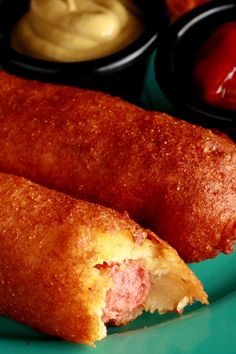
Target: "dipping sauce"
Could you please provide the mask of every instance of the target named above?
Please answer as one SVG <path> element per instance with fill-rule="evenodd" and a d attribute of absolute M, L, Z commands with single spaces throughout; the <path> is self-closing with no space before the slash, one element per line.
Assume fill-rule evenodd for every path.
<path fill-rule="evenodd" d="M 206 102 L 212 105 L 232 110 L 236 110 L 236 21 L 229 22 L 219 27 L 207 41 L 201 49 L 197 58 L 196 65 L 194 69 L 194 81 L 196 89 L 201 98 Z"/>
<path fill-rule="evenodd" d="M 13 30 L 11 37 L 11 46 L 22 53 L 41 59 L 57 61 L 84 61 L 98 58 L 109 55 L 124 48 L 137 39 L 144 30 L 144 26 L 141 20 L 141 14 L 139 8 L 135 6 L 132 0 L 32 0 L 30 4 L 30 9 L 18 22 Z"/>

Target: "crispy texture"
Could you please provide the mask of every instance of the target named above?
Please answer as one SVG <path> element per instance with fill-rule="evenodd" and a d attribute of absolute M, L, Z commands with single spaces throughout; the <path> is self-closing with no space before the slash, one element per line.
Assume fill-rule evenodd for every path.
<path fill-rule="evenodd" d="M 169 11 L 169 13 L 172 19 L 174 20 L 185 14 L 185 13 L 202 4 L 210 0 L 166 0 L 167 7 Z"/>
<path fill-rule="evenodd" d="M 161 274 L 172 272 L 171 277 L 175 276 L 174 283 L 175 291 L 184 286 L 183 293 L 169 310 L 178 310 L 178 303 L 185 294 L 190 303 L 196 298 L 207 304 L 207 296 L 204 292 L 199 281 L 171 247 L 152 233 L 144 230 L 131 220 L 128 216 L 84 201 L 80 201 L 63 194 L 32 183 L 20 177 L 0 173 L 0 242 L 1 246 L 0 269 L 0 314 L 10 316 L 19 321 L 52 335 L 60 336 L 71 341 L 91 344 L 95 341 L 103 338 L 106 334 L 106 329 L 101 319 L 107 289 L 112 285 L 108 278 L 101 276 L 95 266 L 104 262 L 119 262 L 125 259 L 133 258 L 138 259 L 143 257 L 146 263 L 146 253 L 153 251 L 150 259 Z M 155 298 L 160 295 L 156 291 Z"/>
<path fill-rule="evenodd" d="M 236 233 L 236 145 L 227 137 L 173 118 L 165 114 L 146 111 L 121 100 L 101 93 L 25 80 L 0 72 L 0 170 L 29 178 L 37 182 L 86 200 L 128 212 L 132 218 L 143 226 L 149 228 L 173 246 L 186 261 L 192 262 L 214 257 L 220 252 L 231 253 L 233 249 Z"/>

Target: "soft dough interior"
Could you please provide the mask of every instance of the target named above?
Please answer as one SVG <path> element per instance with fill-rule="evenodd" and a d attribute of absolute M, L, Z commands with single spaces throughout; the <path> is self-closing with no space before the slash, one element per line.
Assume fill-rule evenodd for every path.
<path fill-rule="evenodd" d="M 102 319 L 104 323 L 119 325 L 127 323 L 141 314 L 144 310 L 152 312 L 157 311 L 160 313 L 171 311 L 176 311 L 181 313 L 186 305 L 193 302 L 193 298 L 187 282 L 179 276 L 173 273 L 151 272 L 143 265 L 147 262 L 142 259 L 140 260 L 126 260 L 121 263 L 109 264 L 105 263 L 97 266 L 101 274 L 110 276 L 113 282 L 113 286 L 106 293 L 105 307 L 103 309 Z"/>
<path fill-rule="evenodd" d="M 100 319 L 100 325 L 105 330 L 104 324 L 121 325 L 126 324 L 140 315 L 144 311 L 163 313 L 171 311 L 182 313 L 185 306 L 192 303 L 195 299 L 207 304 L 207 295 L 204 291 L 201 283 L 185 263 L 181 259 L 175 250 L 151 233 L 144 239 L 138 239 L 134 242 L 133 236 L 128 232 L 122 232 L 114 236 L 108 233 L 97 235 L 97 242 L 100 242 L 99 247 L 103 248 L 103 254 L 96 258 L 96 263 L 93 264 L 93 270 L 97 275 L 100 285 L 102 297 L 98 303 L 97 315 Z"/>

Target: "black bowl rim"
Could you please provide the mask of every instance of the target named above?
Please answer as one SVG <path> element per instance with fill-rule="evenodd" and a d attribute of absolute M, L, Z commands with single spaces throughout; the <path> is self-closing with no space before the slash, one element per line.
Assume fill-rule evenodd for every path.
<path fill-rule="evenodd" d="M 96 59 L 84 61 L 66 62 L 61 62 L 38 59 L 19 52 L 13 49 L 4 38 L 2 34 L 0 34 L 0 49 L 2 60 L 0 58 L 0 65 L 11 64 L 15 67 L 22 68 L 23 70 L 30 69 L 35 72 L 47 74 L 57 74 L 61 72 L 68 73 L 72 73 L 76 70 L 77 75 L 79 75 L 80 79 L 88 78 L 111 73 L 121 70 L 126 67 L 131 65 L 143 55 L 148 55 L 156 46 L 157 39 L 161 28 L 167 27 L 169 20 L 167 11 L 165 7 L 163 7 L 164 13 L 159 19 L 159 23 L 154 23 L 154 21 L 148 25 L 137 39 L 129 45 L 121 50 L 110 55 Z"/>
<path fill-rule="evenodd" d="M 83 75 L 87 73 L 92 76 L 94 75 L 113 72 L 135 61 L 138 56 L 148 50 L 154 48 L 158 36 L 158 32 L 148 35 L 147 33 L 143 34 L 140 38 L 125 48 L 118 52 L 102 58 L 92 60 L 73 62 L 63 62 L 51 61 L 34 58 L 19 52 L 12 48 L 1 39 L 0 40 L 0 49 L 4 54 L 4 59 L 22 68 L 29 68 L 41 72 L 55 73 L 66 70 L 69 66 L 71 71 L 76 70 L 77 75 L 79 71 Z"/>
<path fill-rule="evenodd" d="M 184 95 L 180 95 L 182 91 L 178 80 L 173 72 L 173 65 L 172 61 L 175 44 L 178 39 L 186 33 L 192 24 L 196 24 L 200 19 L 211 16 L 224 10 L 236 9 L 236 2 L 228 0 L 215 0 L 204 4 L 203 4 L 185 14 L 174 22 L 167 28 L 160 32 L 157 42 L 157 49 L 154 66 L 156 80 L 164 94 L 171 104 L 178 108 L 184 113 L 191 113 L 193 122 L 202 123 L 199 119 L 203 116 L 207 119 L 206 124 L 216 123 L 225 125 L 229 124 L 235 126 L 236 120 L 236 111 L 225 109 L 211 105 L 201 101 L 199 107 L 190 102 L 186 101 Z"/>

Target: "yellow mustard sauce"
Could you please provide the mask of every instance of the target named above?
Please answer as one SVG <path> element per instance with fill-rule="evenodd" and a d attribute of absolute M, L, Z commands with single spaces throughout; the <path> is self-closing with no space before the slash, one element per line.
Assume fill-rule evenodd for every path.
<path fill-rule="evenodd" d="M 38 58 L 56 61 L 81 61 L 94 59 L 109 55 L 122 49 L 137 39 L 143 31 L 144 26 L 141 20 L 141 16 L 140 11 L 131 0 L 31 0 L 29 11 L 21 18 L 14 28 L 11 35 L 11 46 L 22 53 Z"/>

